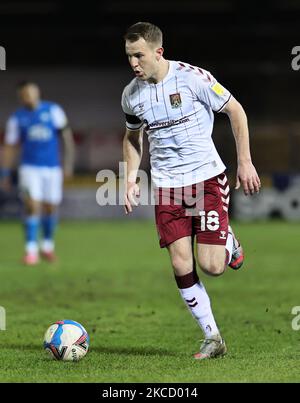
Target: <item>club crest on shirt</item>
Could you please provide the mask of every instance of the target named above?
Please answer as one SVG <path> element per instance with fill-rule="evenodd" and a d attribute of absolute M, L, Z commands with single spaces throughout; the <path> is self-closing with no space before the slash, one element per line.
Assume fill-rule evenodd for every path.
<path fill-rule="evenodd" d="M 40 117 L 41 121 L 46 122 L 48 122 L 50 120 L 50 116 L 48 112 L 42 112 L 40 115 Z"/>
<path fill-rule="evenodd" d="M 181 107 L 182 103 L 180 93 L 174 93 L 176 94 L 171 94 L 169 95 L 170 99 L 171 106 L 172 108 L 176 108 Z"/>

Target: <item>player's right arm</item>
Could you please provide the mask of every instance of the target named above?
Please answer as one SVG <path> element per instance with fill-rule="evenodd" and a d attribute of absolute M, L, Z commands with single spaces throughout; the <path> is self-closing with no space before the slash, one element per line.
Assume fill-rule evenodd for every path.
<path fill-rule="evenodd" d="M 6 129 L 4 139 L 4 145 L 3 150 L 2 161 L 0 171 L 0 179 L 1 187 L 6 191 L 10 191 L 10 185 L 11 171 L 15 162 L 19 147 L 19 130 L 17 118 L 13 116 L 8 121 L 6 125 Z"/>
<path fill-rule="evenodd" d="M 139 187 L 136 182 L 137 178 L 137 173 L 141 162 L 143 149 L 142 148 L 142 140 L 143 132 L 142 128 L 135 130 L 131 130 L 127 128 L 125 134 L 123 141 L 123 160 L 125 163 L 125 194 L 124 198 L 125 212 L 127 214 L 132 212 L 132 206 L 137 206 L 137 203 L 135 199 L 139 194 Z"/>
<path fill-rule="evenodd" d="M 127 214 L 132 212 L 132 206 L 137 206 L 136 197 L 139 196 L 139 187 L 136 182 L 138 170 L 141 162 L 143 149 L 142 148 L 143 144 L 142 140 L 143 136 L 143 122 L 135 115 L 130 103 L 130 85 L 125 88 L 122 95 L 122 99 L 121 103 L 123 111 L 125 115 L 126 123 L 126 130 L 123 142 L 123 160 L 125 164 L 124 180 L 125 190 L 124 200 L 125 212 Z"/>

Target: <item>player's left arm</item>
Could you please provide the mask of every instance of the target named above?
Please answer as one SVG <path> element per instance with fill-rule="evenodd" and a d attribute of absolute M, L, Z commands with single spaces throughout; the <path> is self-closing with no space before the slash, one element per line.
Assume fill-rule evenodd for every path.
<path fill-rule="evenodd" d="M 191 89 L 193 87 L 199 100 L 207 105 L 215 112 L 222 112 L 227 114 L 230 120 L 236 144 L 238 165 L 236 184 L 236 190 L 242 185 L 246 195 L 259 191 L 260 185 L 260 181 L 255 168 L 252 163 L 250 151 L 248 126 L 246 113 L 241 105 L 232 95 L 229 91 L 225 88 L 207 71 L 203 69 L 195 68 L 196 74 L 190 74 Z"/>
<path fill-rule="evenodd" d="M 61 130 L 61 134 L 63 142 L 64 151 L 63 166 L 64 177 L 66 178 L 70 178 L 72 177 L 74 172 L 75 152 L 75 145 L 74 140 L 73 133 L 69 125 L 68 124 L 63 128 Z"/>
<path fill-rule="evenodd" d="M 68 119 L 63 109 L 57 104 L 53 104 L 51 107 L 51 113 L 54 125 L 61 135 L 63 143 L 63 167 L 64 177 L 67 179 L 72 177 L 74 172 L 75 152 L 75 146 L 73 134 L 69 124 Z"/>
<path fill-rule="evenodd" d="M 226 113 L 230 120 L 232 129 L 236 144 L 237 156 L 237 164 L 238 162 L 237 171 L 236 184 L 235 189 L 239 189 L 240 185 L 242 185 L 245 195 L 258 193 L 261 186 L 260 179 L 252 162 L 250 149 L 249 134 L 247 119 L 246 113 L 240 103 L 232 96 L 230 99 L 225 105 L 221 112 Z"/>

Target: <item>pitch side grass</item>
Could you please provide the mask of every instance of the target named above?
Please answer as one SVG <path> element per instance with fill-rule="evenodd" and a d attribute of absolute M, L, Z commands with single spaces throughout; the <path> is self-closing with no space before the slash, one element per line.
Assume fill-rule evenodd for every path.
<path fill-rule="evenodd" d="M 242 241 L 246 252 L 246 263 L 240 271 L 227 270 L 223 276 L 215 278 L 200 274 L 210 296 L 216 319 L 228 346 L 228 354 L 225 358 L 201 362 L 192 360 L 192 353 L 197 352 L 202 334 L 181 299 L 175 283 L 166 251 L 159 248 L 154 223 L 150 221 L 125 221 L 61 222 L 57 235 L 57 251 L 60 259 L 54 264 L 42 263 L 35 267 L 24 267 L 20 262 L 23 247 L 20 223 L 0 223 L 0 305 L 6 309 L 6 331 L 0 331 L 0 382 L 259 382 L 299 382 L 300 332 L 292 329 L 292 308 L 300 305 L 299 281 L 300 275 L 299 233 L 300 225 L 281 222 L 240 224 L 234 223 L 234 229 Z M 75 363 L 51 361 L 43 350 L 42 345 L 44 332 L 51 323 L 61 319 L 72 319 L 81 323 L 87 329 L 91 340 L 89 353 L 82 361 Z"/>

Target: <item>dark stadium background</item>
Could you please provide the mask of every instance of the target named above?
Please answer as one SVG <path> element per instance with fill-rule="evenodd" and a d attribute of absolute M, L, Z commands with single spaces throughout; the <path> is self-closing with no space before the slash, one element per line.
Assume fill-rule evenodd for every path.
<path fill-rule="evenodd" d="M 95 174 L 101 169 L 109 168 L 117 172 L 120 159 L 124 120 L 120 105 L 121 90 L 132 77 L 124 52 L 123 34 L 128 26 L 138 21 L 147 20 L 159 25 L 164 33 L 165 57 L 185 61 L 205 68 L 213 73 L 223 85 L 230 89 L 248 113 L 253 159 L 266 188 L 275 188 L 281 192 L 298 183 L 300 138 L 299 109 L 300 71 L 291 70 L 292 48 L 300 44 L 299 31 L 300 3 L 292 0 L 282 1 L 241 2 L 237 0 L 195 1 L 156 1 L 148 2 L 112 0 L 100 2 L 87 1 L 78 3 L 62 1 L 2 1 L 0 5 L 0 45 L 5 47 L 7 55 L 6 71 L 0 71 L 0 131 L 2 135 L 7 117 L 16 108 L 15 85 L 20 79 L 32 79 L 40 84 L 44 98 L 58 102 L 65 108 L 76 137 L 77 153 L 75 184 L 88 183 L 95 187 Z M 228 173 L 233 184 L 236 164 L 234 142 L 227 117 L 221 114 L 216 119 L 214 138 L 218 149 L 228 168 Z M 262 216 L 284 216 L 280 206 L 266 207 L 262 200 Z M 300 217 L 298 209 L 300 196 L 296 195 L 291 202 L 293 211 L 286 215 Z M 142 167 L 149 170 L 148 156 L 146 152 Z M 244 218 L 244 211 L 242 206 L 236 217 Z M 256 218 L 247 209 L 248 218 Z"/>
<path fill-rule="evenodd" d="M 57 261 L 53 264 L 43 261 L 36 266 L 26 268 L 21 262 L 24 245 L 22 226 L 22 205 L 16 185 L 10 194 L 0 192 L 0 382 L 37 383 L 54 382 L 56 394 L 58 383 L 88 383 L 85 392 L 90 391 L 89 381 L 97 383 L 97 399 L 100 395 L 101 382 L 118 384 L 128 382 L 135 388 L 137 383 L 166 382 L 186 387 L 189 381 L 200 385 L 198 398 L 203 397 L 204 382 L 299 382 L 300 336 L 299 263 L 300 190 L 300 72 L 292 69 L 292 49 L 300 44 L 300 0 L 265 1 L 219 0 L 138 0 L 85 1 L 81 2 L 0 0 L 0 45 L 6 49 L 6 70 L 0 70 L 0 162 L 4 129 L 7 118 L 17 107 L 15 86 L 22 79 L 34 80 L 41 86 L 43 98 L 60 103 L 68 115 L 76 139 L 76 175 L 66 183 L 56 238 Z M 152 206 L 139 206 L 131 216 L 125 216 L 122 205 L 99 207 L 95 197 L 100 184 L 96 180 L 97 171 L 111 169 L 118 175 L 118 165 L 122 157 L 122 139 L 124 132 L 124 119 L 120 103 L 122 89 L 133 78 L 124 51 L 123 35 L 126 28 L 137 21 L 151 21 L 163 29 L 166 58 L 184 61 L 208 69 L 242 103 L 248 115 L 253 160 L 264 185 L 259 195 L 245 197 L 242 191 L 231 191 L 231 224 L 245 251 L 245 262 L 241 270 L 234 271 L 229 268 L 218 278 L 206 276 L 199 268 L 198 273 L 210 296 L 215 316 L 228 347 L 228 356 L 223 359 L 202 363 L 191 360 L 192 354 L 198 350 L 201 333 L 180 299 L 166 250 L 159 248 Z M 44 333 L 50 324 L 63 319 L 73 319 L 87 328 L 91 342 L 87 357 L 78 363 L 53 362 L 46 357 L 42 347 Z M 227 167 L 230 181 L 234 186 L 236 164 L 235 146 L 228 118 L 221 113 L 215 117 L 214 141 Z M 149 172 L 147 149 L 141 166 Z"/>

